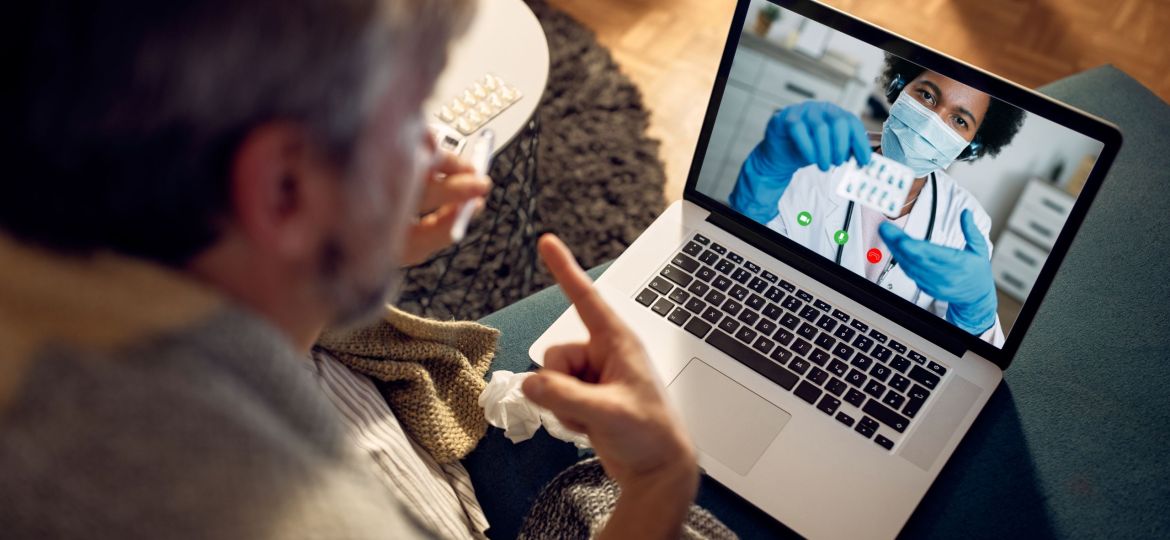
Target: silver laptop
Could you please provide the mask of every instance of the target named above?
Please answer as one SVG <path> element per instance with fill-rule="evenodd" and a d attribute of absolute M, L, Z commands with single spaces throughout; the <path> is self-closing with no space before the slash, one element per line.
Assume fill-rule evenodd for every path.
<path fill-rule="evenodd" d="M 1121 143 L 1120 133 L 1110 124 L 817 3 L 792 0 L 740 0 L 736 10 L 682 201 L 672 204 L 599 279 L 596 287 L 644 341 L 659 375 L 697 443 L 703 471 L 804 537 L 816 538 L 889 538 L 897 535 L 1003 377 Z M 917 176 L 908 194 L 882 185 L 898 209 L 841 190 L 850 169 L 879 184 L 883 173 L 850 161 L 823 167 L 815 150 L 802 164 L 799 143 L 776 125 L 794 110 L 813 115 L 829 110 L 876 152 L 910 166 Z M 530 349 L 538 364 L 549 346 L 583 339 L 587 333 L 571 308 Z"/>

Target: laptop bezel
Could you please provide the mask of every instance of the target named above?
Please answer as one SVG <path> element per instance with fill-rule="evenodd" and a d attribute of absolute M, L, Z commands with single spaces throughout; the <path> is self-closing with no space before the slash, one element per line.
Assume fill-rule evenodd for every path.
<path fill-rule="evenodd" d="M 1031 291 L 1007 336 L 1003 348 L 998 348 L 846 269 L 698 191 L 697 183 L 750 4 L 750 0 L 740 0 L 735 11 L 694 154 L 683 198 L 711 212 L 710 221 L 761 250 L 842 293 L 959 357 L 969 350 L 1005 369 L 1009 367 L 1101 185 L 1121 146 L 1122 136 L 1116 125 L 1064 104 L 835 9 L 810 0 L 766 0 L 771 3 L 980 90 L 1069 129 L 1103 143 L 1103 147 Z"/>

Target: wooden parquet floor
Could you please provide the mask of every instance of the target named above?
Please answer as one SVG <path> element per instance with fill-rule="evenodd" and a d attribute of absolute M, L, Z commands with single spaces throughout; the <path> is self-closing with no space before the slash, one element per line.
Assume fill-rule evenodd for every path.
<path fill-rule="evenodd" d="M 1030 88 L 1109 62 L 1131 75 L 1170 102 L 1170 0 L 826 0 L 828 4 Z M 593 29 L 641 90 L 652 115 L 650 134 L 663 142 L 662 154 L 667 174 L 666 197 L 672 201 L 681 197 L 732 11 L 734 0 L 549 0 Z"/>

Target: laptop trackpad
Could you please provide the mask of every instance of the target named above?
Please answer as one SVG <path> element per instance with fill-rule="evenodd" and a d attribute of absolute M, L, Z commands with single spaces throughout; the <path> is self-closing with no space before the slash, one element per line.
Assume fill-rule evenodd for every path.
<path fill-rule="evenodd" d="M 704 452 L 741 475 L 746 475 L 792 416 L 695 357 L 668 386 L 667 392 L 671 395 L 698 447 Z"/>

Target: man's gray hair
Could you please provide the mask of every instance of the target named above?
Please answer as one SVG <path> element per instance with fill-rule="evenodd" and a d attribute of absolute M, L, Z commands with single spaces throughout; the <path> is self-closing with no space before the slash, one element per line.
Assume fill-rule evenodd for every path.
<path fill-rule="evenodd" d="M 468 21 L 472 0 L 113 0 L 48 0 L 21 3 L 5 28 L 18 79 L 14 99 L 5 103 L 16 122 L 3 131 L 14 166 L 0 182 L 0 227 L 23 239 L 70 251 L 109 249 L 179 265 L 209 245 L 218 235 L 217 223 L 227 209 L 228 168 L 236 148 L 248 132 L 264 122 L 286 120 L 304 124 L 335 160 L 344 164 L 377 103 L 400 77 L 434 77 L 445 59 L 446 46 Z"/>

